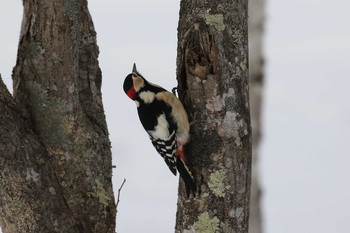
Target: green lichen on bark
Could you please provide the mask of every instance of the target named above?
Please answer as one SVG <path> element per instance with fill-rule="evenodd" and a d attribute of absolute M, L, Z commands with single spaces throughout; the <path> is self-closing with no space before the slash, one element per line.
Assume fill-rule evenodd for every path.
<path fill-rule="evenodd" d="M 225 28 L 224 22 L 224 18 L 223 14 L 212 14 L 214 15 L 209 14 L 205 14 L 205 20 L 208 25 L 211 25 L 215 27 L 218 31 L 223 31 Z"/>
<path fill-rule="evenodd" d="M 211 218 L 208 212 L 205 212 L 200 215 L 199 215 L 197 220 L 194 224 L 194 227 L 196 231 L 196 233 L 214 233 L 218 231 L 219 230 L 220 220 L 215 216 Z"/>
<path fill-rule="evenodd" d="M 38 16 L 34 13 L 32 13 L 31 16 L 30 25 L 29 32 L 32 37 L 35 36 L 36 32 L 35 28 L 36 16 Z"/>
<path fill-rule="evenodd" d="M 32 42 L 29 47 L 28 50 L 29 54 L 33 57 L 32 58 L 41 60 L 45 58 L 44 57 L 46 50 L 43 48 L 41 43 L 39 42 Z"/>
<path fill-rule="evenodd" d="M 52 52 L 50 57 L 52 61 L 56 64 L 61 63 L 63 61 L 58 55 L 56 52 Z"/>
<path fill-rule="evenodd" d="M 221 169 L 210 174 L 208 185 L 209 189 L 212 191 L 215 196 L 220 197 L 225 197 L 225 193 L 226 191 L 230 186 L 225 186 L 224 179 L 226 178 L 227 170 L 225 169 Z"/>
<path fill-rule="evenodd" d="M 51 97 L 49 94 L 49 91 L 36 81 L 27 82 L 29 93 L 29 101 L 33 122 L 43 141 L 49 145 L 55 147 L 63 144 L 68 143 L 67 138 L 67 133 L 65 130 L 69 124 L 69 120 L 66 116 L 65 111 L 66 113 L 67 104 L 63 101 L 55 97 Z"/>
<path fill-rule="evenodd" d="M 96 192 L 89 192 L 90 195 L 96 198 L 98 198 L 99 202 L 105 206 L 108 206 L 110 199 L 107 194 L 106 190 L 103 188 L 103 184 L 97 179 L 95 179 L 96 184 L 95 191 Z"/>
<path fill-rule="evenodd" d="M 244 59 L 244 60 L 240 62 L 240 68 L 243 70 L 241 71 L 246 71 L 247 69 L 247 59 Z"/>

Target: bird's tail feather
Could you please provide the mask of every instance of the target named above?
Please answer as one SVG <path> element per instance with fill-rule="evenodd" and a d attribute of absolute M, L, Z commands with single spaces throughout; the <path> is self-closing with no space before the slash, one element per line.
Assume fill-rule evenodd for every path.
<path fill-rule="evenodd" d="M 188 198 L 192 192 L 195 197 L 195 195 L 197 191 L 196 183 L 195 182 L 192 174 L 186 165 L 184 161 L 180 158 L 179 159 L 178 157 L 176 167 L 177 165 L 177 169 L 185 184 L 186 191 L 187 195 Z"/>

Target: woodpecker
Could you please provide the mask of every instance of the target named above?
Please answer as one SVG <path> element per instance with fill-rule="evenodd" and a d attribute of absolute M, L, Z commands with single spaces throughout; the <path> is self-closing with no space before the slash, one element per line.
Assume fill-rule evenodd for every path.
<path fill-rule="evenodd" d="M 193 177 L 185 162 L 184 145 L 189 141 L 189 123 L 187 114 L 180 100 L 172 93 L 159 86 L 148 81 L 137 71 L 135 63 L 132 72 L 124 80 L 123 88 L 126 95 L 136 103 L 138 114 L 142 125 L 148 134 L 151 141 L 156 150 L 163 158 L 172 173 L 176 175 L 178 171 L 185 184 L 186 190 L 188 197 L 192 192 L 195 196 L 196 190 L 196 185 Z"/>

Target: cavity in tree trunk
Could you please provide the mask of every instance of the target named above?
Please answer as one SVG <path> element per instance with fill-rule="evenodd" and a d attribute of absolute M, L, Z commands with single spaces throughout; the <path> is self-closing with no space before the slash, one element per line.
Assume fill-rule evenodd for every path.
<path fill-rule="evenodd" d="M 0 130 L 0 222 L 4 233 L 21 232 L 115 232 L 115 205 L 111 181 L 112 169 L 110 145 L 101 96 L 101 72 L 97 60 L 99 52 L 96 42 L 96 35 L 86 1 L 62 0 L 53 1 L 39 0 L 23 1 L 24 9 L 16 66 L 13 71 L 13 98 L 7 91 L 1 81 L 0 104 L 1 113 Z"/>
<path fill-rule="evenodd" d="M 200 190 L 198 197 L 187 198 L 182 182 L 180 181 L 176 227 L 176 232 L 226 232 L 248 233 L 248 227 L 250 187 L 251 177 L 251 134 L 248 89 L 248 29 L 247 14 L 248 0 L 236 1 L 225 0 L 209 1 L 181 0 L 178 32 L 177 78 L 179 83 L 179 95 L 187 110 L 192 117 L 191 140 L 186 149 L 189 166 L 193 172 Z"/>

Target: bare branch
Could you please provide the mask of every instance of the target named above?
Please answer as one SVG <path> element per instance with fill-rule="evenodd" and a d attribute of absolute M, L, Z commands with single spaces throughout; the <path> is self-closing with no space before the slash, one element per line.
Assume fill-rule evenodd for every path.
<path fill-rule="evenodd" d="M 123 187 L 126 181 L 125 177 L 119 189 L 118 190 L 117 200 L 116 205 L 116 216 L 118 212 L 118 209 L 117 211 L 118 205 L 120 201 L 120 194 Z"/>

